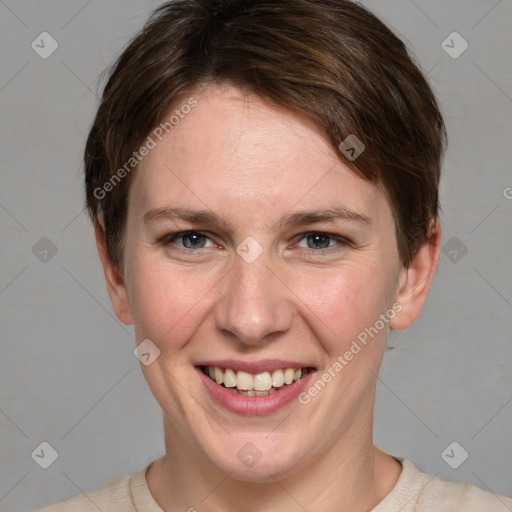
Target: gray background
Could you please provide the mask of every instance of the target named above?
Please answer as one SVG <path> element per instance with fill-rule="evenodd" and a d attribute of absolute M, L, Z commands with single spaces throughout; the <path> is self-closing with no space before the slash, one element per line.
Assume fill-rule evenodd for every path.
<path fill-rule="evenodd" d="M 98 77 L 159 1 L 136 0 L 0 0 L 0 148 L 0 347 L 0 510 L 14 512 L 35 509 L 94 488 L 121 474 L 133 473 L 163 453 L 161 411 L 148 391 L 135 356 L 133 330 L 113 318 L 90 225 L 82 209 L 81 155 L 87 130 L 97 106 Z M 510 269 L 512 244 L 512 188 L 511 152 L 512 114 L 512 0 L 365 0 L 364 4 L 376 12 L 405 39 L 433 84 L 445 116 L 450 138 L 442 185 L 444 252 L 423 316 L 408 332 L 393 332 L 379 379 L 375 428 L 376 442 L 386 451 L 411 458 L 421 469 L 451 480 L 469 481 L 494 492 L 512 495 L 512 279 Z M 48 469 L 41 469 L 30 455 L 43 440 L 51 444 L 60 456 Z M 451 442 L 457 441 L 470 455 L 458 469 L 452 469 L 440 455 Z M 42 59 L 30 45 L 45 30 L 60 44 L 50 58 Z M 469 48 L 455 60 L 443 49 L 442 42 L 455 30 L 469 43 Z M 40 252 L 51 245 L 42 238 L 47 237 L 57 249 L 56 254 Z M 449 462 L 460 461 L 462 450 L 456 446 Z M 447 39 L 454 52 L 461 48 L 460 40 Z"/>

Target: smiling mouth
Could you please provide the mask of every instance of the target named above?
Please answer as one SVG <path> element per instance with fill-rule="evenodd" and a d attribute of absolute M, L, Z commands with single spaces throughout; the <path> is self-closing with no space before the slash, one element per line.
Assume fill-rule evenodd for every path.
<path fill-rule="evenodd" d="M 298 368 L 289 368 L 279 369 L 269 372 L 262 372 L 257 374 L 253 374 L 243 371 L 237 371 L 232 369 L 213 366 L 200 366 L 200 368 L 208 377 L 219 385 L 224 387 L 232 393 L 244 396 L 266 396 L 277 392 L 299 381 L 315 369 L 310 367 Z"/>

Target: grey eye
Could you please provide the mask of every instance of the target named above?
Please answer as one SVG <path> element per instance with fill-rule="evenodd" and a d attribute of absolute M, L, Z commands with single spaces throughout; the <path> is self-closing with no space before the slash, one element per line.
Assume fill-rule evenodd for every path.
<path fill-rule="evenodd" d="M 196 232 L 190 232 L 179 236 L 178 238 L 181 238 L 184 247 L 190 249 L 197 249 L 205 247 L 207 238 L 206 236 L 200 233 Z"/>

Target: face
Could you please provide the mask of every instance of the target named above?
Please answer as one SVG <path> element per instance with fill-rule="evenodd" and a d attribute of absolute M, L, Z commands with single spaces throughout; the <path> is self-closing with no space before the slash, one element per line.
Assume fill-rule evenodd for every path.
<path fill-rule="evenodd" d="M 306 118 L 228 86 L 212 86 L 195 96 L 197 103 L 142 161 L 130 189 L 123 280 L 116 291 L 109 290 L 118 318 L 135 326 L 137 344 L 148 338 L 161 354 L 142 370 L 152 392 L 164 411 L 167 427 L 193 459 L 207 467 L 216 467 L 242 480 L 267 481 L 270 474 L 285 477 L 310 464 L 328 460 L 335 447 L 356 447 L 370 444 L 375 383 L 390 325 L 398 321 L 403 307 L 399 302 L 407 277 L 400 264 L 391 209 L 382 190 L 358 177 L 339 157 L 319 129 Z"/>

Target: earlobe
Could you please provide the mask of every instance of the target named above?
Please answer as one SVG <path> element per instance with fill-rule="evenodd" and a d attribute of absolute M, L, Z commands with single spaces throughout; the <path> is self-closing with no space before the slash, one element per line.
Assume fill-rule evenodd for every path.
<path fill-rule="evenodd" d="M 119 321 L 127 325 L 133 324 L 127 289 L 124 277 L 118 266 L 113 263 L 108 253 L 103 219 L 100 215 L 94 226 L 95 232 L 96 243 L 101 262 L 103 267 L 107 290 L 112 306 L 114 312 Z"/>
<path fill-rule="evenodd" d="M 401 273 L 396 297 L 396 301 L 401 304 L 401 310 L 390 323 L 391 328 L 400 330 L 407 329 L 418 317 L 423 307 L 433 278 L 438 265 L 441 239 L 441 229 L 439 221 L 437 220 L 432 222 L 429 230 L 429 234 L 426 242 L 415 255 L 407 268 L 403 269 Z"/>

